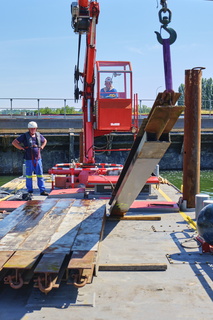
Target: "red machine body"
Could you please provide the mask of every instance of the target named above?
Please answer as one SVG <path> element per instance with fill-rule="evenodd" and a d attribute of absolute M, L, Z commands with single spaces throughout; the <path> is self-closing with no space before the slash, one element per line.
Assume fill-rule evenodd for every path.
<path fill-rule="evenodd" d="M 80 1 L 72 4 L 73 27 L 75 32 L 79 34 L 79 40 L 84 32 L 86 35 L 86 52 L 85 56 L 84 73 L 79 73 L 77 64 L 77 80 L 80 76 L 83 81 L 83 90 L 76 89 L 78 99 L 78 92 L 82 99 L 83 121 L 84 125 L 83 136 L 83 157 L 82 162 L 90 164 L 95 163 L 94 154 L 94 137 L 118 131 L 122 132 L 137 132 L 137 98 L 135 97 L 135 105 L 133 108 L 132 75 L 132 70 L 130 62 L 122 61 L 96 61 L 96 26 L 100 11 L 98 1 Z M 116 97 L 112 99 L 100 97 L 100 91 L 107 77 L 113 79 L 113 84 L 117 91 Z"/>
<path fill-rule="evenodd" d="M 97 81 L 97 85 L 96 108 L 96 126 L 95 135 L 101 135 L 103 130 L 111 132 L 114 131 L 131 131 L 133 126 L 132 121 L 132 101 L 133 97 L 132 88 L 132 70 L 130 62 L 122 61 L 96 61 Z M 106 98 L 101 97 L 101 86 L 108 77 L 113 80 L 113 86 L 117 89 L 116 97 L 112 99 Z"/>
<path fill-rule="evenodd" d="M 78 55 L 77 65 L 75 68 L 75 100 L 82 98 L 83 124 L 83 135 L 81 141 L 81 150 L 80 163 L 59 164 L 49 170 L 50 174 L 55 175 L 55 179 L 53 183 L 57 187 L 67 188 L 71 187 L 73 188 L 79 185 L 88 185 L 88 177 L 92 175 L 110 175 L 113 170 L 113 174 L 118 175 L 121 171 L 123 166 L 115 164 L 101 164 L 95 163 L 94 154 L 94 138 L 114 132 L 131 132 L 135 134 L 138 128 L 138 107 L 137 94 L 133 100 L 132 77 L 132 70 L 130 62 L 124 61 L 96 61 L 96 28 L 100 11 L 98 1 L 77 0 L 79 2 L 73 2 L 71 6 L 72 20 L 72 26 L 75 33 L 79 34 Z M 113 98 L 108 98 L 101 94 L 101 90 L 105 83 L 106 78 L 110 78 L 116 91 L 116 93 Z M 82 33 L 86 35 L 86 52 L 83 72 L 79 72 L 80 49 Z M 80 79 L 81 79 L 84 87 L 80 91 L 77 84 Z"/>

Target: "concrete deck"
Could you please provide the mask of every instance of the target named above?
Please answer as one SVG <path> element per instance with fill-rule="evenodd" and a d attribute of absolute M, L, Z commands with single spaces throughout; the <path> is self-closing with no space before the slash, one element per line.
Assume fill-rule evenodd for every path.
<path fill-rule="evenodd" d="M 99 264 L 133 264 L 144 263 L 153 264 L 162 263 L 167 265 L 167 269 L 163 271 L 99 271 L 93 282 L 80 289 L 63 284 L 57 289 L 52 290 L 47 296 L 43 294 L 31 284 L 18 290 L 13 290 L 8 286 L 1 284 L 0 289 L 0 320 L 33 320 L 44 319 L 48 320 L 69 319 L 81 320 L 86 319 L 104 320 L 113 319 L 119 320 L 128 319 L 146 319 L 150 320 L 171 318 L 175 320 L 181 319 L 188 320 L 212 319 L 213 281 L 213 255 L 209 253 L 202 253 L 197 243 L 193 238 L 196 234 L 196 230 L 183 219 L 184 214 L 194 220 L 195 214 L 193 210 L 185 213 L 162 211 L 158 214 L 139 212 L 143 216 L 150 216 L 157 215 L 161 217 L 161 221 L 141 221 L 131 220 L 114 221 L 107 219 L 100 251 Z M 181 194 L 174 187 L 162 184 L 159 190 L 153 188 L 152 192 L 158 196 L 158 201 L 169 200 L 178 201 Z M 132 211 L 126 215 L 140 214 Z M 34 199 L 38 197 L 35 192 Z"/>

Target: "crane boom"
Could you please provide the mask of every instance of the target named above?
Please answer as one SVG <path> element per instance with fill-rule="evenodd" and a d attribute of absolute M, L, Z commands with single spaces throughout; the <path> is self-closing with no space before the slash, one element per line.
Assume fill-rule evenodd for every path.
<path fill-rule="evenodd" d="M 94 119 L 93 115 L 94 111 L 94 68 L 96 60 L 96 24 L 98 23 L 99 9 L 99 5 L 97 1 L 80 0 L 77 2 L 73 2 L 71 7 L 72 17 L 72 24 L 75 32 L 79 34 L 79 38 L 84 33 L 86 33 L 86 49 L 84 70 L 82 75 L 84 82 L 83 92 L 81 92 L 82 98 L 83 121 L 84 125 L 83 153 L 83 163 L 94 163 L 94 154 L 93 150 L 94 140 Z M 78 64 L 76 70 L 77 71 L 75 76 L 77 81 L 79 79 L 79 75 Z M 76 96 L 78 99 L 78 92 L 80 91 L 76 88 Z"/>

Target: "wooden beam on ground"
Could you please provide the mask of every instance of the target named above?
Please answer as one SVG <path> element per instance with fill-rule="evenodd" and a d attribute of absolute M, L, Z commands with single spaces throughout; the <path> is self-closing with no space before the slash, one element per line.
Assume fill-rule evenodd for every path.
<path fill-rule="evenodd" d="M 164 271 L 167 269 L 167 265 L 166 264 L 154 263 L 151 264 L 147 263 L 115 263 L 113 264 L 100 264 L 99 267 L 99 271 Z"/>
<path fill-rule="evenodd" d="M 141 221 L 157 221 L 161 220 L 161 217 L 157 216 L 110 216 L 106 219 L 109 220 L 114 220 L 116 221 L 121 220 L 132 221 L 136 220 Z"/>

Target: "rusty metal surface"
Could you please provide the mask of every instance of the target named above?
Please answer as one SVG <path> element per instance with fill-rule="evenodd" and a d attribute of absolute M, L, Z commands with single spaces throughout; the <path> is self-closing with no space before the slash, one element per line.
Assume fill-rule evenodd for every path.
<path fill-rule="evenodd" d="M 51 237 L 58 228 L 63 220 L 70 209 L 74 200 L 73 200 L 62 199 L 57 201 L 55 205 L 51 210 L 46 213 L 42 220 L 32 231 L 19 247 L 19 250 L 44 250 L 46 247 Z"/>
<path fill-rule="evenodd" d="M 27 218 L 29 219 L 31 215 L 30 212 L 32 208 L 33 212 L 37 212 L 37 220 L 39 215 L 42 216 L 42 212 L 44 213 L 43 214 L 48 211 L 48 209 L 52 207 L 53 203 L 48 202 L 50 201 L 44 201 L 46 202 L 35 200 L 31 200 L 33 201 L 29 201 L 9 214 L 4 220 L 0 221 L 0 239 L 5 236 L 8 232 L 14 228 L 23 220 Z"/>
<path fill-rule="evenodd" d="M 195 195 L 200 193 L 200 163 L 201 141 L 201 99 L 202 91 L 201 87 L 202 75 L 202 71 L 199 69 L 193 69 L 191 70 L 186 70 L 185 75 L 185 102 L 186 108 L 184 118 L 184 147 L 183 170 L 183 200 L 187 200 L 187 208 L 195 208 Z"/>
<path fill-rule="evenodd" d="M 152 114 L 152 116 L 148 121 L 145 128 L 145 131 L 152 133 L 156 133 L 158 139 L 164 133 L 169 133 L 178 119 L 178 118 L 184 109 L 186 107 L 180 106 L 168 106 L 160 107 L 162 106 L 157 106 L 154 110 Z"/>
<path fill-rule="evenodd" d="M 33 200 L 27 202 L 23 205 L 15 210 L 4 219 L 5 220 L 0 221 L 0 239 L 4 237 L 4 239 L 0 241 L 0 246 L 1 248 L 4 242 L 8 246 L 13 244 L 9 241 L 9 237 L 11 239 L 14 234 L 16 247 L 17 247 L 18 243 L 17 234 L 22 234 L 23 238 L 25 233 L 26 237 L 30 229 L 34 228 L 47 212 L 56 204 L 57 200 L 47 200 L 45 201 Z M 8 237 L 8 242 L 7 240 Z"/>
<path fill-rule="evenodd" d="M 69 212 L 65 217 L 58 228 L 52 235 L 44 251 L 44 253 L 54 253 L 58 252 L 69 253 L 78 233 L 82 220 L 85 218 L 85 214 L 82 209 L 82 206 L 76 206 L 76 201 L 75 201 L 72 206 Z"/>
<path fill-rule="evenodd" d="M 15 225 L 0 241 L 0 260 L 1 266 L 5 269 L 17 270 L 20 269 L 30 271 L 35 267 L 34 273 L 58 273 L 62 267 L 66 269 L 69 262 L 69 256 L 72 250 L 81 250 L 81 248 L 88 251 L 96 248 L 97 251 L 102 235 L 106 212 L 105 208 L 106 200 L 98 200 L 52 199 L 43 201 L 29 201 L 21 210 L 17 210 L 19 214 Z M 93 258 L 88 260 L 89 254 L 86 260 L 90 264 L 89 267 L 93 272 L 94 267 Z M 86 264 L 84 258 L 80 264 Z M 6 250 L 13 247 L 13 251 Z M 24 278 L 25 282 L 29 281 Z M 30 276 L 32 279 L 32 271 Z M 92 256 L 95 256 L 93 251 Z"/>
<path fill-rule="evenodd" d="M 135 155 L 128 166 L 126 173 L 115 196 L 111 205 L 110 212 L 111 215 L 122 215 L 126 213 L 142 189 L 147 180 L 150 176 L 159 162 L 161 158 L 170 145 L 170 141 L 147 141 L 146 133 L 145 133 L 135 153 Z"/>
<path fill-rule="evenodd" d="M 47 253 L 45 254 L 44 254 L 39 263 L 36 267 L 34 271 L 36 273 L 58 273 L 62 265 L 65 258 L 66 254 L 58 253 Z"/>
<path fill-rule="evenodd" d="M 73 244 L 72 249 L 73 251 L 82 250 L 87 251 L 94 250 L 98 251 L 99 242 L 101 239 L 104 224 L 105 220 L 106 210 L 106 200 L 85 200 L 81 203 L 85 205 L 85 218 L 82 222 L 80 226 L 78 234 Z M 82 208 L 83 211 L 83 205 Z"/>
<path fill-rule="evenodd" d="M 148 116 L 148 121 L 151 116 L 152 118 L 152 113 L 153 113 L 156 107 L 161 106 L 171 106 L 169 105 L 175 106 L 176 103 L 181 95 L 180 93 L 173 92 L 169 92 L 163 91 L 165 92 L 159 92 L 154 103 L 152 108 Z"/>
<path fill-rule="evenodd" d="M 39 257 L 41 252 L 39 251 L 16 251 L 13 256 L 5 263 L 4 268 L 8 268 L 25 269 L 31 269 Z"/>
<path fill-rule="evenodd" d="M 184 108 L 185 107 L 175 107 L 174 105 L 181 94 L 173 92 L 171 93 L 163 92 L 165 93 L 159 93 L 155 101 L 147 119 L 141 126 L 130 153 L 127 159 L 121 174 L 116 185 L 112 196 L 110 200 L 110 215 L 116 215 L 123 216 L 129 209 L 131 205 L 141 191 L 147 180 L 154 170 L 168 148 L 170 144 L 170 138 L 169 133 Z"/>
<path fill-rule="evenodd" d="M 68 269 L 90 269 L 92 265 L 94 265 L 97 252 L 93 251 L 74 251 L 68 265 Z"/>
<path fill-rule="evenodd" d="M 1 271 L 4 265 L 8 260 L 14 253 L 14 251 L 2 251 L 4 252 L 0 252 L 0 271 Z"/>

